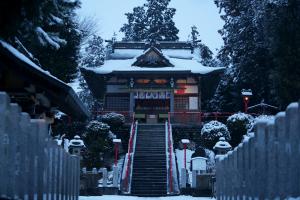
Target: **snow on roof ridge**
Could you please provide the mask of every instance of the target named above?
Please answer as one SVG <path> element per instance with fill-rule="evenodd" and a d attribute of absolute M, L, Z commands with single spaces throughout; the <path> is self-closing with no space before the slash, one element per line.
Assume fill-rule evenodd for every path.
<path fill-rule="evenodd" d="M 19 59 L 26 63 L 32 67 L 49 76 L 66 85 L 67 85 L 66 83 L 54 76 L 48 71 L 44 70 L 39 66 L 36 64 L 26 56 L 11 45 L 3 40 L 0 39 L 0 42 L 1 46 L 17 57 Z"/>

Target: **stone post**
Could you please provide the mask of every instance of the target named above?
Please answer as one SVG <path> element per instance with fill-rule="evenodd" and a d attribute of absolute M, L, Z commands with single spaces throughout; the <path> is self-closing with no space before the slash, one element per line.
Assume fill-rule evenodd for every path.
<path fill-rule="evenodd" d="M 119 188 L 118 187 L 119 173 L 119 171 L 118 166 L 114 166 L 113 169 L 113 187 Z"/>
<path fill-rule="evenodd" d="M 103 179 L 103 187 L 107 187 L 107 178 L 108 176 L 107 169 L 105 168 L 102 169 Z"/>
<path fill-rule="evenodd" d="M 185 173 L 187 173 L 185 168 L 182 168 L 181 171 L 181 183 L 180 181 L 181 185 L 181 188 L 186 188 L 187 176 L 187 174 Z"/>
<path fill-rule="evenodd" d="M 197 172 L 198 171 L 194 170 L 192 172 L 192 183 L 191 187 L 194 188 L 198 187 L 197 186 Z"/>

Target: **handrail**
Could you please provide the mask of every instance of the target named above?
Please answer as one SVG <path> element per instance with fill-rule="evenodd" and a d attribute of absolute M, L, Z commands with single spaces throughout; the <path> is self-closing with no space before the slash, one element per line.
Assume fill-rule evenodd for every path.
<path fill-rule="evenodd" d="M 173 146 L 171 142 L 171 129 L 170 122 L 169 120 L 166 124 L 167 125 L 166 129 L 167 133 L 167 140 L 168 152 L 169 150 L 168 155 L 169 156 L 168 163 L 168 168 L 169 166 L 168 173 L 169 189 L 169 193 L 173 193 L 173 168 L 172 163 L 173 165 L 172 160 Z M 168 119 L 170 120 L 170 118 Z"/>
<path fill-rule="evenodd" d="M 127 162 L 125 175 L 124 182 L 125 180 L 125 185 L 124 187 L 126 191 L 127 192 L 129 193 L 130 192 L 129 183 L 130 174 L 132 170 L 132 155 L 131 155 L 134 151 L 135 142 L 136 138 L 136 134 L 137 122 L 134 122 L 133 120 L 131 127 L 131 132 L 129 141 L 127 157 Z"/>
<path fill-rule="evenodd" d="M 187 111 L 176 111 L 174 112 L 169 112 L 168 115 L 168 121 L 174 123 L 178 122 L 179 123 L 186 123 L 197 124 L 207 120 L 213 120 L 211 119 L 218 120 L 223 118 L 227 118 L 236 113 L 226 112 L 207 112 Z M 246 113 L 253 116 L 257 116 L 260 114 L 254 113 Z"/>

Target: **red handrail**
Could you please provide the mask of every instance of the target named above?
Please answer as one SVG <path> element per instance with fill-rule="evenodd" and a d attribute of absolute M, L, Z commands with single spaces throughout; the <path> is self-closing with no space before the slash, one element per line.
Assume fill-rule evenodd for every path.
<path fill-rule="evenodd" d="M 126 168 L 125 181 L 125 188 L 128 189 L 127 193 L 128 191 L 129 193 L 128 181 L 129 175 L 129 170 L 131 163 L 131 155 L 133 148 L 133 142 L 136 130 L 136 124 L 133 119 L 132 126 L 132 130 L 131 135 L 129 141 L 128 151 L 127 156 L 128 154 L 128 160 Z M 133 117 L 134 119 L 134 116 Z"/>
<path fill-rule="evenodd" d="M 168 123 L 168 139 L 169 157 L 170 157 L 169 160 L 169 181 L 170 193 L 174 192 L 173 191 L 173 185 L 172 170 L 172 151 L 171 136 L 171 131 L 170 120 Z"/>
<path fill-rule="evenodd" d="M 169 122 L 171 122 L 171 121 L 175 123 L 179 122 L 180 123 L 195 123 L 199 124 L 203 121 L 211 119 L 218 120 L 223 118 L 227 118 L 236 113 L 226 112 L 197 112 L 181 111 L 177 111 L 175 112 L 169 112 L 168 114 Z M 247 113 L 254 116 L 256 116 L 259 114 L 253 113 Z"/>

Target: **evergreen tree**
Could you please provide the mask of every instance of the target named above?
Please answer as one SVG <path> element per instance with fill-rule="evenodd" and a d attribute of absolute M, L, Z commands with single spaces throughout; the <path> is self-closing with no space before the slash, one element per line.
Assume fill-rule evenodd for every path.
<path fill-rule="evenodd" d="M 257 8 L 256 0 L 250 1 L 246 0 L 238 1 L 233 1 L 217 0 L 216 3 L 225 13 L 222 17 L 226 23 L 220 32 L 223 37 L 224 45 L 218 57 L 225 61 L 224 66 L 230 64 L 232 69 L 229 69 L 221 81 L 213 101 L 215 105 L 214 106 L 218 105 L 218 110 L 229 111 L 233 111 L 242 110 L 240 90 L 244 88 L 251 88 L 255 95 L 254 95 L 251 102 L 257 102 L 264 98 L 270 102 L 268 75 L 272 65 L 267 57 L 267 49 L 264 43 L 264 33 L 262 27 L 262 23 L 263 19 L 261 14 L 261 10 Z M 233 107 L 229 107 L 228 105 L 233 105 Z"/>
<path fill-rule="evenodd" d="M 88 39 L 87 45 L 83 54 L 81 61 L 83 67 L 98 67 L 104 64 L 104 62 L 106 54 L 105 52 L 106 50 L 103 44 L 103 39 L 99 36 L 93 35 L 93 36 L 89 41 Z M 95 111 L 95 109 L 99 108 L 101 105 L 98 100 L 94 98 L 92 93 L 88 87 L 87 83 L 85 81 L 82 76 L 79 77 L 80 85 L 82 91 L 79 92 L 79 96 L 82 101 L 88 109 L 91 112 Z"/>
<path fill-rule="evenodd" d="M 129 41 L 142 41 L 146 40 L 151 41 L 151 40 L 164 41 L 175 41 L 179 39 L 177 35 L 179 31 L 175 26 L 173 19 L 177 9 L 172 8 L 168 8 L 170 0 L 163 0 L 159 1 L 155 0 L 147 0 L 147 3 L 142 6 L 136 7 L 134 8 L 132 13 L 126 13 L 128 23 L 124 24 L 120 31 L 125 33 L 124 40 Z"/>
<path fill-rule="evenodd" d="M 206 66 L 212 66 L 214 65 L 213 54 L 211 50 L 210 50 L 208 46 L 207 47 L 204 43 L 203 44 L 199 38 L 200 36 L 199 32 L 196 26 L 192 26 L 191 29 L 191 35 L 190 33 L 191 41 L 192 45 L 195 50 L 195 54 L 199 54 L 196 56 L 199 57 L 202 64 Z"/>
<path fill-rule="evenodd" d="M 103 39 L 99 36 L 93 35 L 93 39 L 92 37 L 88 42 L 86 49 L 85 47 L 84 58 L 83 56 L 82 62 L 83 66 L 88 67 L 96 67 L 104 64 L 105 54 L 105 48 L 103 44 Z"/>
<path fill-rule="evenodd" d="M 43 68 L 62 80 L 68 82 L 74 78 L 77 68 L 78 57 L 81 34 L 78 28 L 75 18 L 75 9 L 81 5 L 79 0 L 72 1 L 60 0 L 30 0 L 28 1 L 11 1 L 16 4 L 8 3 L 6 0 L 0 8 L 6 11 L 2 13 L 0 18 L 6 19 L 7 20 L 2 22 L 4 29 L 0 32 L 0 36 L 7 40 L 15 46 L 21 51 L 24 51 L 24 47 L 26 47 L 26 52 L 28 56 L 35 56 Z M 14 15 L 10 15 L 9 10 L 13 11 Z"/>

